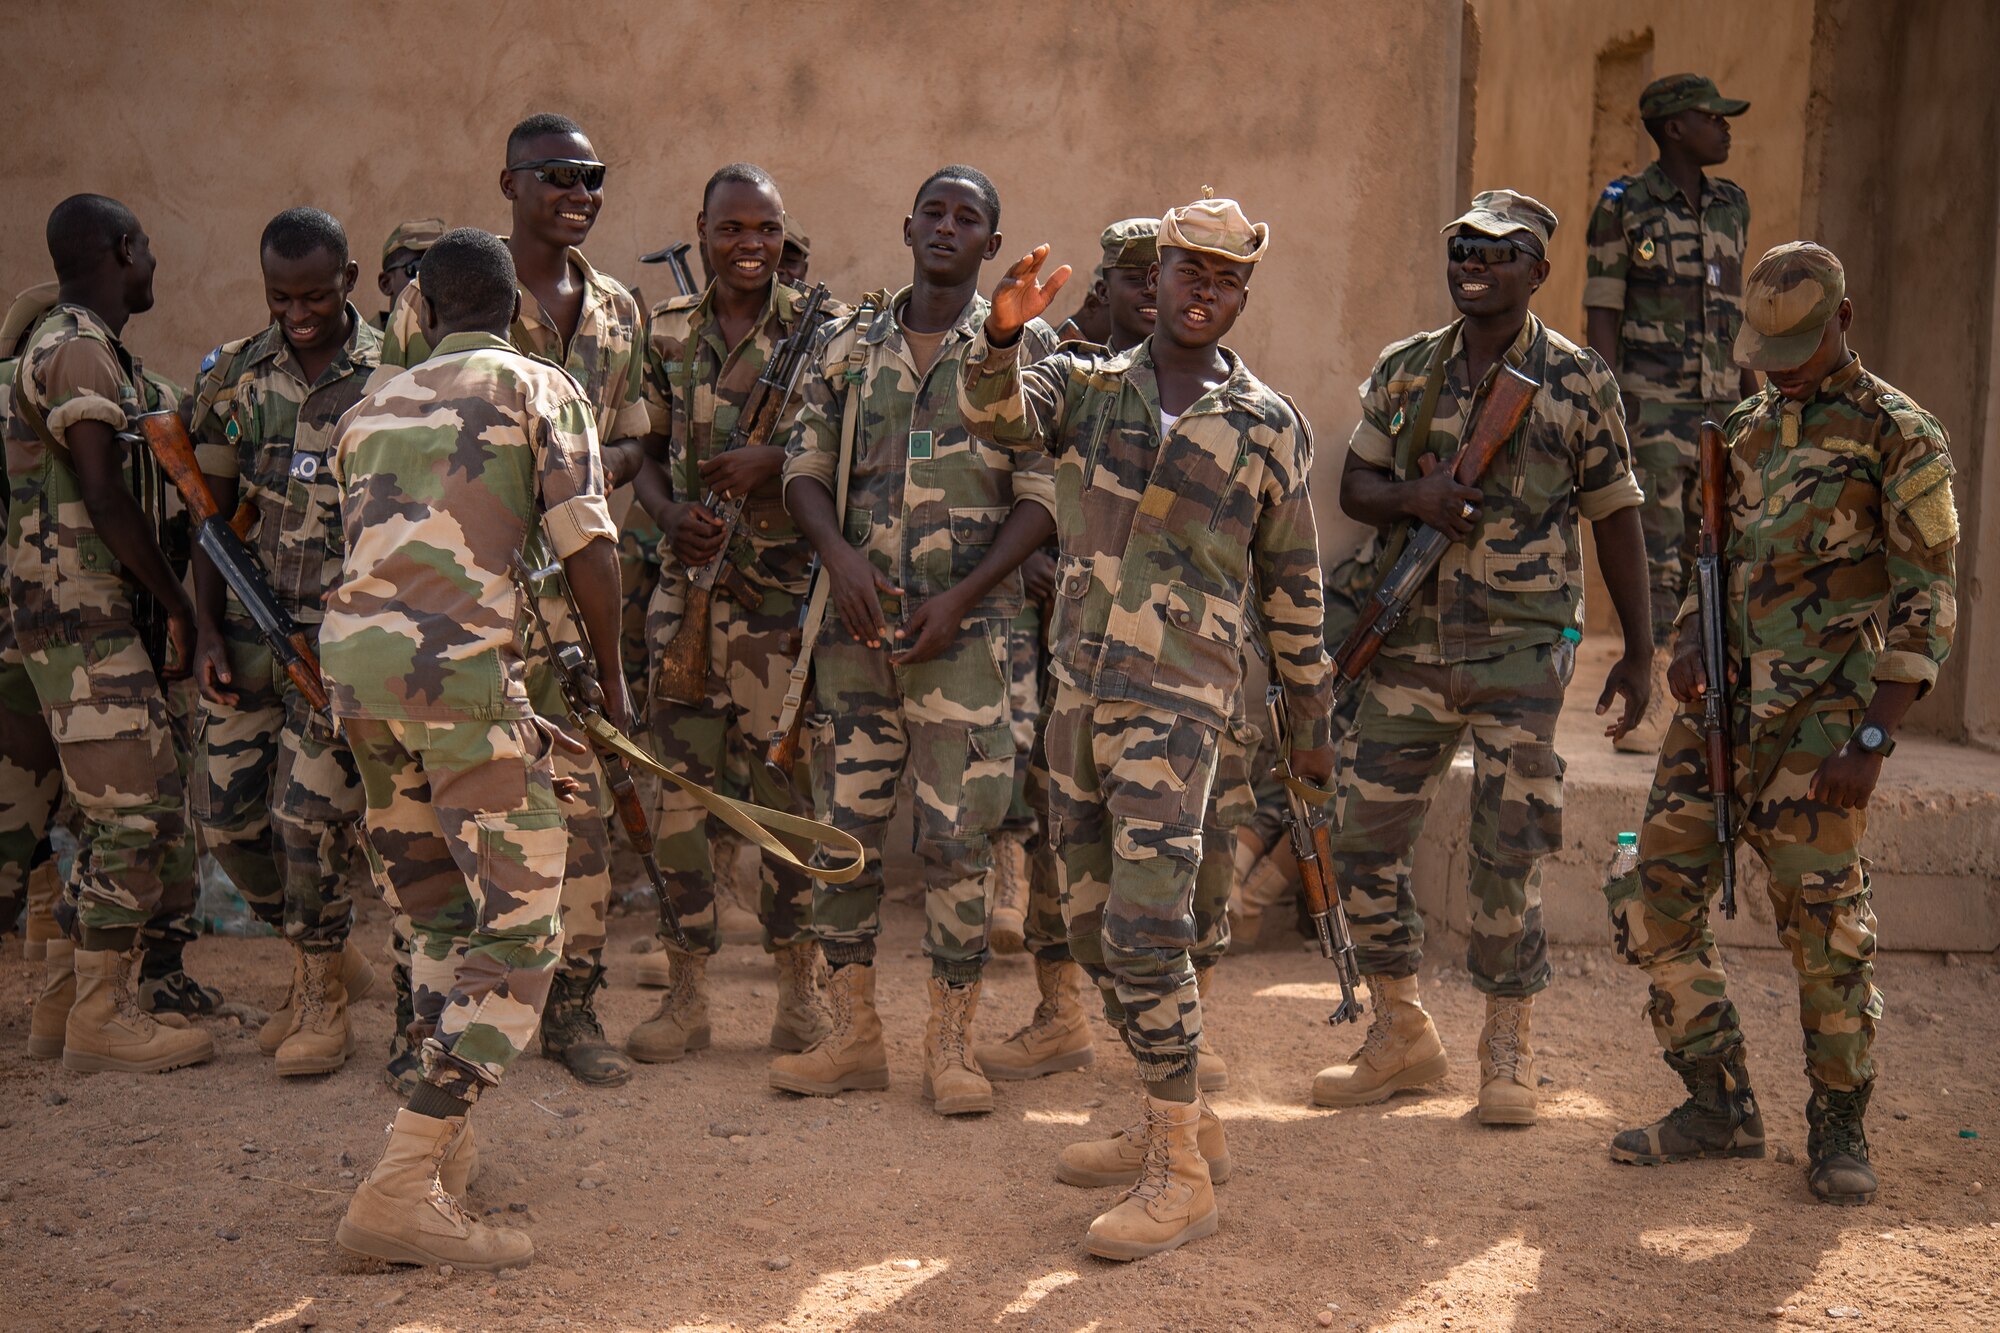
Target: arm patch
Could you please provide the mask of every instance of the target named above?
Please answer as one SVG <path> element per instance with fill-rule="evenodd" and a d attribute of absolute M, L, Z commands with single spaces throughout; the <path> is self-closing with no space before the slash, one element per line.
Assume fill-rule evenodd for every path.
<path fill-rule="evenodd" d="M 1937 451 L 1903 473 L 1890 487 L 1886 499 L 1907 517 L 1927 546 L 1934 548 L 1953 541 L 1958 537 L 1958 521 L 1951 483 L 1953 470 L 1948 455 Z"/>

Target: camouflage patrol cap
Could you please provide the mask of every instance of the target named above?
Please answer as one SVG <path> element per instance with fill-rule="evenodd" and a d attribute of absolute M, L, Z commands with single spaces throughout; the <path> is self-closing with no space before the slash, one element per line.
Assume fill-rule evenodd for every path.
<path fill-rule="evenodd" d="M 1100 240 L 1103 256 L 1099 269 L 1100 278 L 1104 269 L 1119 267 L 1148 267 L 1157 261 L 1158 241 L 1161 223 L 1157 218 L 1139 217 L 1125 219 L 1110 225 L 1101 233 Z"/>
<path fill-rule="evenodd" d="M 13 356 L 23 337 L 59 299 L 59 284 L 51 281 L 28 288 L 15 299 L 0 322 L 0 358 Z"/>
<path fill-rule="evenodd" d="M 402 221 L 393 228 L 383 246 L 382 258 L 385 263 L 397 250 L 407 250 L 414 254 L 422 254 L 449 230 L 442 219 L 433 217 Z"/>
<path fill-rule="evenodd" d="M 810 237 L 798 225 L 790 213 L 786 211 L 781 214 L 784 231 L 784 246 L 796 248 L 802 255 L 810 257 L 811 251 Z"/>
<path fill-rule="evenodd" d="M 1265 223 L 1251 224 L 1236 200 L 1208 197 L 1205 187 L 1205 197 L 1190 204 L 1169 210 L 1161 220 L 1157 240 L 1159 249 L 1171 247 L 1210 254 L 1238 262 L 1254 263 L 1260 260 L 1268 249 L 1270 227 Z"/>
<path fill-rule="evenodd" d="M 1733 348 L 1736 362 L 1758 371 L 1790 370 L 1807 362 L 1821 343 L 1827 323 L 1834 317 L 1845 294 L 1844 268 L 1834 253 L 1812 242 L 1795 241 L 1772 248 L 1758 261 L 1745 282 L 1743 297 L 1744 321 Z"/>
<path fill-rule="evenodd" d="M 1689 73 L 1680 73 L 1656 79 L 1642 91 L 1639 101 L 1639 112 L 1642 120 L 1653 120 L 1688 110 L 1700 110 L 1724 116 L 1736 116 L 1750 107 L 1749 101 L 1722 97 L 1713 81 L 1707 77 Z"/>
<path fill-rule="evenodd" d="M 1493 237 L 1501 238 L 1524 233 L 1535 242 L 1538 250 L 1545 255 L 1552 235 L 1558 224 L 1557 215 L 1545 205 L 1530 196 L 1508 189 L 1484 191 L 1474 197 L 1468 210 L 1441 229 L 1447 235 L 1462 227 Z"/>

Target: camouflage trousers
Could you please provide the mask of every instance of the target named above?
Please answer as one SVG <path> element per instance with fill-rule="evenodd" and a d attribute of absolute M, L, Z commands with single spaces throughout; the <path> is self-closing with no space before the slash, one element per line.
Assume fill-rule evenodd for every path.
<path fill-rule="evenodd" d="M 483 1087 L 496 1084 L 536 1032 L 560 955 L 561 895 L 567 836 L 563 810 L 556 796 L 552 740 L 541 719 L 432 723 L 350 718 L 342 722 L 366 794 L 367 856 L 388 903 L 409 918 L 413 999 L 417 1028 L 428 1032 L 423 1045 L 424 1078 L 455 1096 L 474 1100 Z"/>
<path fill-rule="evenodd" d="M 842 886 L 815 885 L 812 922 L 832 966 L 873 960 L 883 880 L 881 851 L 905 773 L 913 795 L 913 841 L 923 866 L 926 918 L 925 950 L 935 975 L 955 985 L 978 979 L 987 958 L 987 883 L 991 868 L 991 837 L 1005 821 L 1014 785 L 1016 749 L 1009 703 L 1011 668 L 1007 621 L 976 619 L 963 622 L 953 643 L 933 660 L 905 667 L 890 663 L 889 650 L 856 643 L 840 625 L 830 625 L 816 653 L 815 715 L 812 720 L 814 785 L 819 818 L 859 838 L 866 851 L 867 861 L 859 877 Z"/>
<path fill-rule="evenodd" d="M 610 828 L 611 804 L 600 768 L 581 731 L 569 715 L 552 672 L 545 663 L 530 658 L 526 685 L 540 723 L 562 732 L 581 748 L 581 754 L 557 745 L 552 756 L 554 786 L 566 826 L 566 863 L 561 885 L 562 968 L 571 973 L 588 973 L 599 963 L 606 937 L 606 920 L 612 893 Z"/>
<path fill-rule="evenodd" d="M 710 666 L 706 698 L 694 705 L 668 700 L 656 679 L 649 697 L 651 733 L 656 755 L 696 783 L 741 797 L 747 787 L 748 799 L 774 809 L 805 815 L 809 806 L 786 779 L 773 775 L 761 762 L 770 733 L 776 728 L 793 659 L 787 650 L 797 626 L 800 597 L 767 587 L 761 607 L 751 609 L 720 595 L 711 601 L 709 642 Z M 713 955 L 720 947 L 715 865 L 718 847 L 735 847 L 734 833 L 679 788 L 662 781 L 655 833 L 656 851 L 686 934 L 698 953 Z M 764 856 L 761 865 L 758 911 L 767 952 L 789 944 L 811 931 L 812 881 L 804 872 Z M 677 569 L 660 579 L 648 620 L 656 667 L 683 618 L 687 580 Z M 794 847 L 801 857 L 811 848 Z"/>
<path fill-rule="evenodd" d="M 1122 1035 L 1147 1083 L 1191 1078 L 1201 1037 L 1201 1009 L 1191 952 L 1199 936 L 1194 900 L 1207 849 L 1203 825 L 1216 772 L 1218 732 L 1207 724 L 1131 702 L 1098 700 L 1066 683 L 1059 683 L 1044 739 L 1050 781 L 1049 822 L 1070 953 L 1099 985 L 1110 1022 Z M 1226 922 L 1227 873 L 1211 914 Z M 1226 845 L 1215 859 L 1228 869 Z"/>
<path fill-rule="evenodd" d="M 1876 1075 L 1871 1047 L 1884 1002 L 1872 979 L 1876 925 L 1860 849 L 1867 812 L 1830 806 L 1807 795 L 1810 781 L 1820 762 L 1844 745 L 1861 716 L 1851 708 L 1762 720 L 1746 739 L 1740 729 L 1735 779 L 1743 839 L 1770 869 L 1769 891 L 1780 942 L 1790 951 L 1797 977 L 1807 1072 L 1815 1082 L 1838 1091 L 1865 1087 Z M 1692 1058 L 1726 1053 L 1745 1040 L 1708 918 L 1720 865 L 1705 767 L 1705 744 L 1698 714 L 1682 708 L 1675 714 L 1664 739 L 1640 837 L 1638 868 L 1606 886 L 1616 943 L 1624 956 L 1649 974 L 1649 1014 L 1660 1045 L 1670 1054 Z"/>
<path fill-rule="evenodd" d="M 343 946 L 354 915 L 348 873 L 359 848 L 365 800 L 352 757 L 324 714 L 315 711 L 274 662 L 268 648 L 246 617 L 231 614 L 224 624 L 236 704 L 201 700 L 189 803 L 206 845 L 257 917 L 305 949 L 328 950 Z"/>
<path fill-rule="evenodd" d="M 1679 403 L 1627 398 L 1625 403 L 1635 471 L 1646 498 L 1640 515 L 1648 563 L 1655 646 L 1669 645 L 1673 637 L 1673 622 L 1684 595 L 1694 558 L 1700 512 L 1698 479 L 1699 431 L 1704 418 L 1721 422 L 1735 403 Z"/>
<path fill-rule="evenodd" d="M 25 898 L 27 874 L 50 856 L 47 835 L 61 791 L 56 748 L 24 661 L 13 637 L 4 602 L 4 594 L 0 594 L 0 930 L 9 927 Z"/>
<path fill-rule="evenodd" d="M 143 643 L 128 626 L 103 626 L 81 644 L 51 642 L 23 650 L 25 665 L 57 748 L 62 781 L 77 812 L 80 850 L 72 877 L 79 925 L 89 945 L 88 932 L 139 929 L 158 916 L 185 921 L 196 900 L 195 849 L 185 810 L 187 693 L 164 691 Z"/>
<path fill-rule="evenodd" d="M 1438 666 L 1379 656 L 1354 728 L 1340 746 L 1333 867 L 1364 975 L 1415 976 L 1421 961 L 1424 927 L 1410 884 L 1414 850 L 1435 792 L 1468 728 L 1473 742 L 1469 889 L 1472 909 L 1466 967 L 1480 991 L 1501 996 L 1529 997 L 1546 987 L 1551 975 L 1540 896 L 1540 860 L 1562 844 L 1563 764 L 1552 743 L 1564 690 L 1574 666 L 1574 645 L 1561 640 L 1474 662 Z"/>
<path fill-rule="evenodd" d="M 646 707 L 649 678 L 649 654 L 648 611 L 663 572 L 658 546 L 663 536 L 648 512 L 635 501 L 621 523 L 618 557 L 622 592 L 621 627 L 621 658 L 636 712 Z"/>

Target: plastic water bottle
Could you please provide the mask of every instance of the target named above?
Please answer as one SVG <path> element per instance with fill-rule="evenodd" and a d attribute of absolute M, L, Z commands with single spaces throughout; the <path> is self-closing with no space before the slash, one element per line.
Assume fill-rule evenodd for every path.
<path fill-rule="evenodd" d="M 1607 875 L 1607 883 L 1617 880 L 1632 872 L 1639 862 L 1637 832 L 1618 832 L 1615 851 Z"/>
<path fill-rule="evenodd" d="M 211 934 L 248 937 L 270 936 L 276 933 L 256 916 L 214 856 L 204 852 L 198 864 L 199 888 L 196 914 Z"/>

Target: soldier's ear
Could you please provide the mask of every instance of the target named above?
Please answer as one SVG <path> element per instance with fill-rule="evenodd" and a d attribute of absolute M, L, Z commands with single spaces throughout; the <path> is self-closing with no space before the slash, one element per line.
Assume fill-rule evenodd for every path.
<path fill-rule="evenodd" d="M 1851 298 L 1843 297 L 1834 314 L 1842 334 L 1846 333 L 1851 326 L 1852 314 L 1852 305 Z"/>
<path fill-rule="evenodd" d="M 1551 271 L 1551 266 L 1548 259 L 1544 258 L 1537 261 L 1531 273 L 1531 291 L 1537 291 L 1545 282 Z"/>
<path fill-rule="evenodd" d="M 343 296 L 351 296 L 358 281 L 359 269 L 357 261 L 350 259 L 345 267 L 343 285 Z"/>
<path fill-rule="evenodd" d="M 1002 234 L 996 231 L 990 238 L 984 249 L 983 260 L 991 261 L 1000 251 L 1004 238 Z"/>
<path fill-rule="evenodd" d="M 521 303 L 518 285 L 513 294 L 508 321 L 509 327 L 519 319 Z"/>
<path fill-rule="evenodd" d="M 912 232 L 913 215 L 906 215 L 903 221 L 902 232 L 903 244 L 908 248 L 914 248 Z"/>
<path fill-rule="evenodd" d="M 503 168 L 499 178 L 500 189 L 503 197 L 510 201 L 516 200 L 517 194 L 513 179 L 513 173 L 511 169 Z"/>

